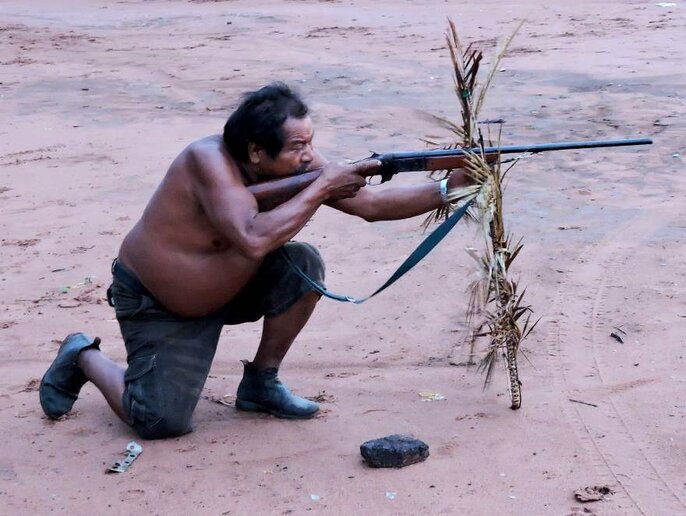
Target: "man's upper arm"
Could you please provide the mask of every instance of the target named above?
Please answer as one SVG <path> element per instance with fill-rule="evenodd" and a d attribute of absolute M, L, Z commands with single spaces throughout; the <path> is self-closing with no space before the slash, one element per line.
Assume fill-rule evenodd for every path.
<path fill-rule="evenodd" d="M 241 181 L 238 170 L 228 159 L 220 153 L 211 153 L 200 150 L 192 150 L 191 155 L 193 186 L 194 194 L 215 229 L 230 241 L 241 248 L 247 245 L 248 229 L 251 222 L 258 213 L 258 206 L 254 197 Z"/>

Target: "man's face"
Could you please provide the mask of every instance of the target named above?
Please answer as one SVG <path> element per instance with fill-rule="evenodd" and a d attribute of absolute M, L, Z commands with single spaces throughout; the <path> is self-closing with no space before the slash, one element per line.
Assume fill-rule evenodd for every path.
<path fill-rule="evenodd" d="M 285 176 L 306 171 L 314 158 L 314 152 L 312 144 L 314 134 L 311 118 L 307 116 L 301 119 L 290 117 L 283 123 L 284 144 L 282 149 L 276 157 L 272 158 L 264 151 L 260 151 L 260 161 L 259 165 L 260 175 Z"/>

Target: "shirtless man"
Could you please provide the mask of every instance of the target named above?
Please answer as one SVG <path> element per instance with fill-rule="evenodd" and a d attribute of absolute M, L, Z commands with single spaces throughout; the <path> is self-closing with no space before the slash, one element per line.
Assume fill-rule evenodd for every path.
<path fill-rule="evenodd" d="M 237 391 L 236 406 L 240 410 L 265 411 L 284 418 L 310 418 L 319 410 L 317 404 L 292 394 L 277 376 L 282 360 L 311 315 L 319 297 L 284 260 L 278 250 L 284 247 L 292 260 L 314 280 L 324 282 L 324 264 L 317 250 L 309 244 L 290 242 L 323 204 L 369 221 L 401 219 L 429 212 L 444 203 L 437 183 L 395 187 L 377 191 L 365 188 L 365 175 L 379 167 L 377 160 L 367 160 L 353 165 L 329 163 L 312 147 L 314 132 L 306 104 L 283 83 L 274 83 L 247 95 L 225 125 L 224 134 L 207 137 L 189 145 L 175 159 L 142 216 L 124 240 L 113 266 L 113 282 L 107 298 L 114 307 L 126 346 L 128 369 L 115 364 L 99 350 L 100 339 L 78 333 L 67 336 L 40 385 L 40 402 L 45 413 L 55 420 L 70 410 L 83 384 L 92 380 L 116 414 L 143 438 L 154 439 L 181 435 L 191 431 L 191 418 L 209 371 L 223 326 L 264 319 L 262 336 L 253 362 L 244 361 L 244 374 Z M 322 167 L 322 173 L 313 183 L 286 202 L 270 210 L 261 212 L 247 185 Z M 464 173 L 452 173 L 447 187 L 455 188 L 468 182 Z"/>

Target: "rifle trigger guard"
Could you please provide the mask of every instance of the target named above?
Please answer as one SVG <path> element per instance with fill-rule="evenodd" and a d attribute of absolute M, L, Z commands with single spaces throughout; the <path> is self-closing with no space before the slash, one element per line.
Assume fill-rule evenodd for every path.
<path fill-rule="evenodd" d="M 381 178 L 380 184 L 391 180 L 395 172 L 390 169 L 389 162 L 383 159 L 384 155 L 372 151 L 372 154 L 366 159 L 376 159 L 381 162 L 380 170 L 379 174 Z"/>
<path fill-rule="evenodd" d="M 381 183 L 384 183 L 390 180 L 391 180 L 394 175 L 394 172 L 389 170 L 384 170 L 382 165 L 381 174 L 380 173 L 381 178 Z"/>

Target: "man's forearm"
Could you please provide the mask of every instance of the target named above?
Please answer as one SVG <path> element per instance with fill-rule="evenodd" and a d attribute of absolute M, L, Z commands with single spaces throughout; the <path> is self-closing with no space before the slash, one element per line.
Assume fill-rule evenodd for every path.
<path fill-rule="evenodd" d="M 250 225 L 248 231 L 257 244 L 259 254 L 265 254 L 276 249 L 287 242 L 297 234 L 311 218 L 328 196 L 327 192 L 319 183 L 315 182 L 288 201 L 271 210 L 257 214 Z"/>
<path fill-rule="evenodd" d="M 373 212 L 368 219 L 372 220 L 395 220 L 408 218 L 426 213 L 442 206 L 443 202 L 440 191 L 439 182 L 433 182 L 420 185 L 406 185 L 388 188 L 374 193 Z"/>

